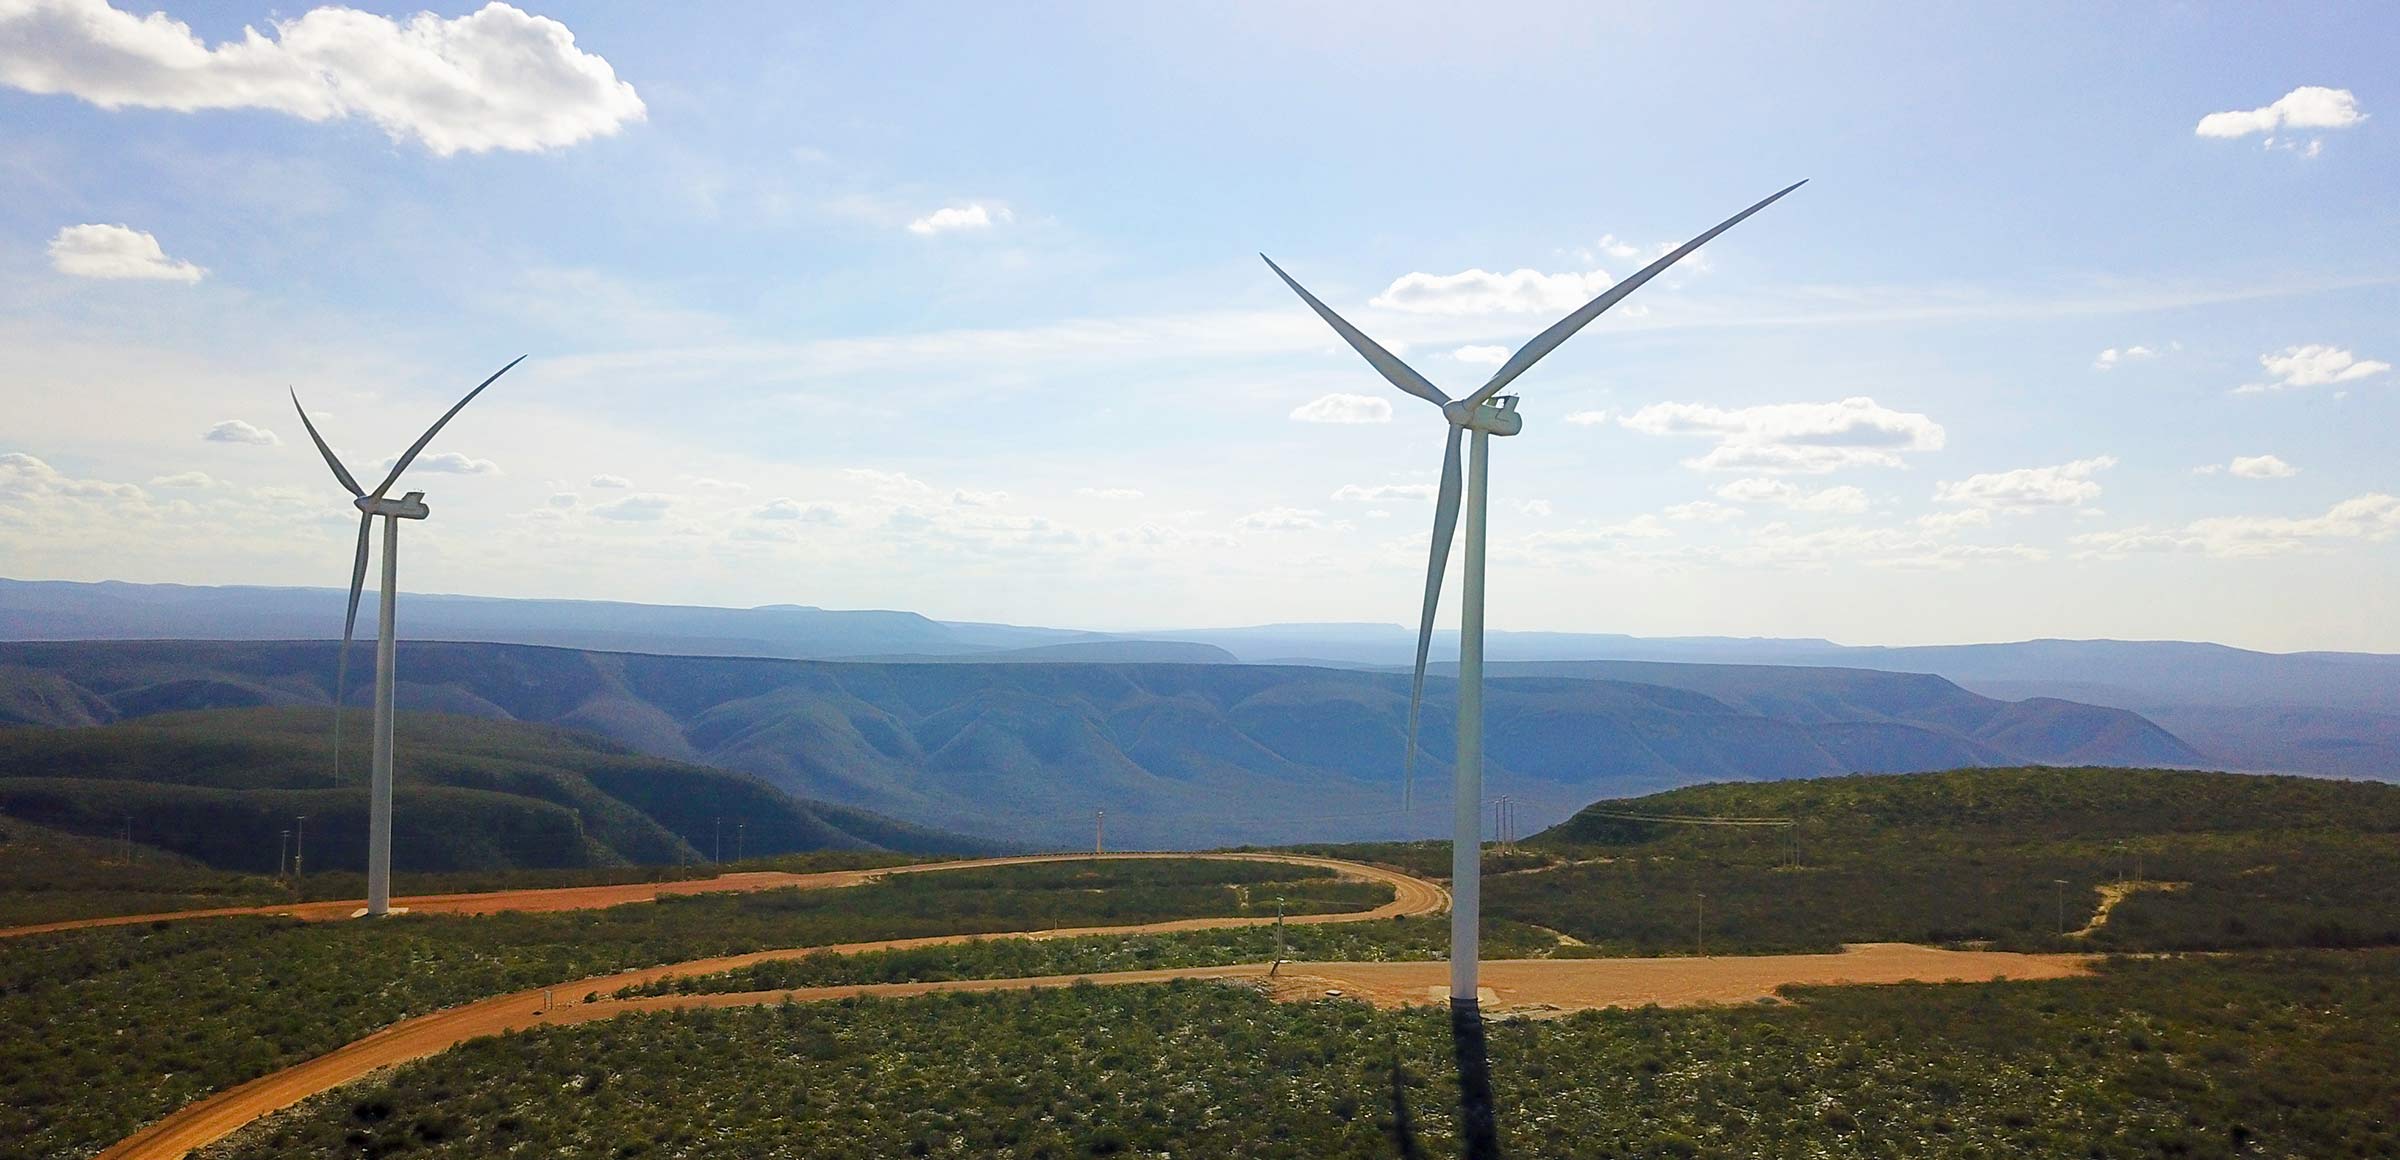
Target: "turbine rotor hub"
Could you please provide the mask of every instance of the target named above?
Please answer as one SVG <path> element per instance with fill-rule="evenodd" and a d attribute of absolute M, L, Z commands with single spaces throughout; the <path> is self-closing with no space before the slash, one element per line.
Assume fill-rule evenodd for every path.
<path fill-rule="evenodd" d="M 422 501 L 424 492 L 413 491 L 397 499 L 386 497 L 379 499 L 371 495 L 358 497 L 353 503 L 363 513 L 401 519 L 422 520 L 429 517 L 429 508 Z"/>
<path fill-rule="evenodd" d="M 1522 431 L 1522 418 L 1515 410 L 1517 396 L 1499 396 L 1478 407 L 1469 409 L 1464 400 L 1454 401 L 1443 407 L 1444 415 L 1452 425 L 1475 432 L 1499 436 L 1512 436 Z"/>

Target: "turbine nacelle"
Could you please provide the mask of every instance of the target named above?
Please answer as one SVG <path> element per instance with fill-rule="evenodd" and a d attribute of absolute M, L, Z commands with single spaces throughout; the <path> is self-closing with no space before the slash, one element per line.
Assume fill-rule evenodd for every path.
<path fill-rule="evenodd" d="M 401 519 L 422 520 L 429 517 L 429 508 L 422 501 L 425 492 L 413 491 L 397 499 L 372 495 L 362 496 L 354 500 L 354 506 L 367 516 L 382 516 Z"/>
<path fill-rule="evenodd" d="M 1522 417 L 1515 411 L 1517 396 L 1500 396 L 1478 406 L 1472 406 L 1464 399 L 1451 402 L 1443 406 L 1444 417 L 1454 426 L 1467 431 L 1498 436 L 1512 436 L 1522 431 Z"/>

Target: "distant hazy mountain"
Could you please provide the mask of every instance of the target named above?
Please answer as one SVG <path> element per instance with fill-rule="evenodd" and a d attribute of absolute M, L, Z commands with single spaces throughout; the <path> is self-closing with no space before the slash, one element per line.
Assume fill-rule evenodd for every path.
<path fill-rule="evenodd" d="M 2046 697 L 2135 710 L 2197 745 L 2212 763 L 2232 769 L 2400 778 L 2400 655 L 2324 652 L 2271 654 L 2206 643 L 2164 641 L 2050 640 L 1954 646 L 1856 647 L 1809 639 L 1725 638 L 1640 638 L 1608 634 L 1492 633 L 1486 654 L 1497 661 L 1638 661 L 1817 668 L 1832 667 L 1937 675 L 1986 696 L 2009 700 Z M 1397 625 L 1279 625 L 1245 629 L 1147 633 L 1145 637 L 1217 644 L 1244 661 L 1313 659 L 1317 662 L 1392 668 L 1410 663 L 1414 635 Z M 1440 633 L 1434 656 L 1455 655 L 1455 635 Z"/>
<path fill-rule="evenodd" d="M 1979 694 L 2010 701 L 2044 697 L 2133 710 L 2189 740 L 2210 764 L 2236 769 L 2400 778 L 2400 656 L 2351 653 L 2269 654 L 2202 642 L 2049 640 L 1956 646 L 1852 647 L 1817 639 L 1707 637 L 1641 638 L 1617 634 L 1495 632 L 1486 644 L 1494 661 L 1616 661 L 1860 669 L 1937 675 Z M 682 655 L 895 660 L 963 659 L 983 662 L 1292 663 L 1344 667 L 1400 667 L 1413 656 L 1413 632 L 1393 623 L 1309 623 L 1119 634 L 934 620 L 909 612 L 825 610 L 794 605 L 731 609 L 578 601 L 514 600 L 411 594 L 401 613 L 403 638 L 498 642 Z M 338 630 L 344 593 L 334 590 L 0 581 L 0 640 L 326 638 Z M 1455 656 L 1455 635 L 1442 633 L 1434 654 Z"/>
<path fill-rule="evenodd" d="M 594 601 L 511 599 L 409 593 L 401 608 L 400 631 L 407 639 L 479 641 L 669 654 L 803 658 L 978 655 L 989 661 L 1103 658 L 1042 651 L 1073 646 L 1099 647 L 1111 661 L 1161 660 L 1190 664 L 1233 659 L 1210 646 L 1179 642 L 1148 648 L 1143 640 L 1102 633 L 974 623 L 942 623 L 912 612 L 822 609 L 791 604 L 739 609 Z M 113 640 L 140 639 L 285 640 L 338 637 L 347 590 L 323 588 L 210 587 L 0 580 L 0 640 Z M 373 636 L 371 589 L 364 633 Z"/>
<path fill-rule="evenodd" d="M 753 773 L 792 793 L 1003 841 L 1055 845 L 1084 840 L 1096 809 L 1106 809 L 1111 840 L 1129 847 L 1435 833 L 1444 825 L 1453 726 L 1449 680 L 1430 682 L 1416 817 L 1396 815 L 1408 679 L 1402 674 L 1288 666 L 1133 664 L 842 663 L 615 654 L 508 645 L 403 643 L 401 706 L 589 729 L 654 755 Z M 1765 669 L 1710 693 L 1693 688 L 1706 674 L 1656 673 L 1653 684 L 1552 675 L 1498 677 L 1489 683 L 1489 792 L 1517 795 L 1529 826 L 1558 819 L 1592 799 L 1701 781 L 2059 762 L 2152 766 L 2200 764 L 2199 753 L 2133 712 L 2053 701 L 2013 704 L 1982 698 L 1934 677 Z M 95 642 L 0 644 L 0 721 L 67 726 L 180 709 L 327 703 L 335 650 L 323 642 Z"/>

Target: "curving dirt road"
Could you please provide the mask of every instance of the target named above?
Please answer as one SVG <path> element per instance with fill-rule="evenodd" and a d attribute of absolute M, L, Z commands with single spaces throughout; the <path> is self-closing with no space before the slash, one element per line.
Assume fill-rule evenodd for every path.
<path fill-rule="evenodd" d="M 769 951 L 659 966 L 514 993 L 407 1020 L 326 1054 L 185 1107 L 102 1153 L 101 1160 L 175 1160 L 255 1120 L 384 1067 L 429 1056 L 471 1039 L 547 1025 L 578 1024 L 634 1012 L 816 1001 L 855 996 L 904 997 L 938 992 L 1019 990 L 1089 981 L 1106 986 L 1182 979 L 1248 980 L 1280 999 L 1314 999 L 1335 992 L 1388 1007 L 1432 1003 L 1446 998 L 1447 963 L 1318 963 L 1252 964 L 1041 977 L 841 986 L 741 993 L 581 999 L 663 979 L 721 972 L 768 960 L 950 944 L 976 939 L 1121 935 L 1260 925 L 1272 917 L 1194 919 L 1124 926 L 906 939 Z M 1781 985 L 2055 978 L 2087 971 L 2089 956 L 1944 951 L 1902 944 L 1864 944 L 1839 954 L 1659 959 L 1522 960 L 1485 962 L 1486 1004 L 1493 1012 L 1539 1015 L 1604 1006 L 1739 1002 L 1771 997 Z M 1323 866 L 1349 877 L 1391 884 L 1395 900 L 1371 911 L 1287 918 L 1293 924 L 1351 922 L 1440 913 L 1448 908 L 1448 895 L 1439 885 L 1391 870 L 1325 858 L 1263 854 L 1107 855 L 1100 857 L 1201 857 Z M 1087 859 L 1091 854 L 923 865 L 907 872 L 928 872 L 973 865 Z"/>
<path fill-rule="evenodd" d="M 245 1123 L 383 1067 L 433 1055 L 466 1040 L 553 1023 L 578 1022 L 664 1006 L 728 1005 L 725 996 L 671 996 L 658 999 L 581 1003 L 579 997 L 676 977 L 716 973 L 770 960 L 800 958 L 824 951 L 845 954 L 1003 938 L 1039 939 L 1156 933 L 1262 925 L 1277 921 L 1272 916 L 1188 919 L 1122 926 L 914 938 L 756 952 L 639 969 L 491 998 L 403 1021 L 329 1053 L 186 1106 L 100 1154 L 108 1159 L 168 1160 L 222 1138 Z M 1194 859 L 1270 862 L 1327 868 L 1347 878 L 1390 884 L 1394 900 L 1369 911 L 1292 916 L 1283 921 L 1295 925 L 1366 921 L 1447 911 L 1448 892 L 1434 883 L 1380 867 L 1312 856 L 1251 853 L 1127 853 L 1022 856 L 806 875 L 754 876 L 762 881 L 737 888 L 762 889 L 785 885 L 831 888 L 853 886 L 887 875 L 1059 861 Z M 615 898 L 592 906 L 651 900 L 658 895 L 616 897 L 625 886 L 441 897 L 432 900 L 448 913 L 481 913 L 505 909 L 568 909 L 570 899 Z M 979 980 L 989 989 L 1032 987 L 1066 980 Z M 675 886 L 708 889 L 709 882 L 640 884 L 641 891 Z M 878 987 L 831 989 L 842 994 L 879 993 Z M 72 925 L 110 925 L 127 920 L 103 918 Z M 270 908 L 252 913 L 292 913 L 299 908 Z M 562 1001 L 545 1014 L 542 1009 L 552 994 Z M 213 917 L 213 910 L 180 917 Z M 1221 978 L 1204 969 L 1189 974 Z M 330 912 L 299 917 L 338 917 Z"/>
<path fill-rule="evenodd" d="M 729 873 L 705 879 L 402 897 L 393 899 L 393 907 L 417 914 L 479 915 L 506 912 L 550 912 L 606 908 L 654 901 L 665 897 L 718 892 L 736 893 L 788 888 L 820 889 L 858 886 L 893 875 L 991 867 L 1065 860 L 1096 860 L 1205 857 L 1233 860 L 1248 858 L 1338 866 L 1345 872 L 1365 868 L 1321 859 L 1239 854 L 1136 853 L 1109 854 L 1027 855 L 912 864 L 869 869 L 795 873 L 766 871 Z M 89 928 L 236 916 L 279 916 L 311 921 L 348 920 L 363 908 L 364 900 L 329 900 L 325 901 L 100 917 L 0 928 L 0 938 Z"/>

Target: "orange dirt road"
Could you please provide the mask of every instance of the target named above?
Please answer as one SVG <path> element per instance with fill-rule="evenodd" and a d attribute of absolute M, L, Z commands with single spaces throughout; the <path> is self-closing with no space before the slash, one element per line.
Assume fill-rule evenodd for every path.
<path fill-rule="evenodd" d="M 1512 960 L 1483 962 L 1479 974 L 1486 1013 L 1535 1015 L 1603 1007 L 1741 1003 L 1774 998 L 1778 988 L 1789 986 L 2052 979 L 2089 973 L 2090 955 L 1946 950 L 1909 944 L 1853 944 L 1838 954 L 1652 958 Z M 1380 962 L 1376 963 L 1286 963 L 1269 988 L 1280 999 L 1320 998 L 1329 990 L 1389 1008 L 1448 1001 L 1447 962 Z"/>
<path fill-rule="evenodd" d="M 891 875 L 990 867 L 1067 860 L 1213 857 L 1236 860 L 1260 856 L 1136 853 L 1090 855 L 1030 855 L 925 863 L 870 869 L 806 873 L 742 872 L 691 880 L 405 897 L 392 899 L 392 906 L 416 914 L 479 915 L 506 912 L 552 912 L 604 908 L 654 901 L 664 897 L 716 892 L 749 892 L 788 888 L 818 889 L 857 886 Z M 0 929 L 0 938 L 100 927 L 235 916 L 279 916 L 311 921 L 347 920 L 364 907 L 362 899 L 97 917 Z M 1354 865 L 1327 860 L 1269 857 L 1269 861 L 1322 863 L 1350 873 Z"/>
<path fill-rule="evenodd" d="M 253 1120 L 384 1067 L 439 1053 L 467 1040 L 550 1024 L 583 1022 L 633 1011 L 682 1006 L 728 1006 L 781 1001 L 783 994 L 671 996 L 653 999 L 583 1003 L 580 997 L 677 977 L 717 973 L 764 961 L 805 957 L 823 951 L 845 954 L 1003 938 L 1040 939 L 1185 931 L 1271 924 L 1272 916 L 1187 919 L 1125 926 L 917 938 L 766 951 L 633 970 L 500 996 L 402 1021 L 320 1057 L 251 1081 L 178 1110 L 100 1154 L 109 1160 L 177 1158 L 217 1140 Z M 1448 909 L 1448 892 L 1434 883 L 1380 867 L 1303 855 L 1130 853 L 1093 855 L 1036 855 L 806 875 L 736 875 L 714 880 L 773 877 L 788 880 L 738 888 L 765 889 L 783 885 L 846 888 L 884 875 L 1060 861 L 1183 859 L 1272 862 L 1327 868 L 1347 878 L 1391 884 L 1395 899 L 1369 911 L 1292 916 L 1284 921 L 1294 925 L 1353 922 L 1442 913 Z M 434 903 L 458 903 L 449 913 L 483 913 L 506 909 L 568 909 L 542 902 L 636 889 L 655 892 L 668 886 L 710 889 L 710 881 L 439 897 Z M 867 994 L 903 995 L 950 989 L 1017 989 L 1073 982 L 1073 977 L 825 989 L 825 996 Z M 1265 974 L 1261 966 L 1133 973 L 1141 978 L 1103 976 L 1109 982 L 1158 981 L 1174 977 L 1231 977 L 1240 973 Z M 169 917 L 206 917 L 224 913 L 296 913 L 297 907 L 254 911 L 201 912 Z M 652 893 L 592 904 L 605 906 L 656 898 Z M 65 925 L 113 925 L 134 920 L 114 919 Z M 545 1014 L 542 1009 L 549 994 L 562 1001 Z M 543 896 L 523 906 L 523 895 Z"/>
<path fill-rule="evenodd" d="M 103 1160 L 175 1160 L 260 1118 L 383 1068 L 433 1055 L 471 1039 L 549 1025 L 572 1025 L 637 1012 L 820 1001 L 856 996 L 903 997 L 943 992 L 1021 990 L 1087 981 L 1108 986 L 1203 978 L 1244 982 L 1286 1000 L 1316 999 L 1331 991 L 1389 1007 L 1434 1003 L 1446 997 L 1447 963 L 1286 963 L 1271 975 L 1266 964 L 1020 978 L 842 986 L 742 993 L 606 998 L 621 989 L 664 979 L 721 972 L 766 960 L 956 943 L 973 938 L 1051 938 L 1189 930 L 1265 924 L 1273 918 L 1222 918 L 1012 934 L 945 936 L 771 951 L 627 971 L 546 989 L 561 1001 L 546 1004 L 544 988 L 519 992 L 401 1022 L 335 1051 L 183 1108 L 101 1154 Z M 1991 981 L 2066 977 L 2088 971 L 2089 956 L 1946 951 L 1903 944 L 1862 944 L 1840 954 L 1652 959 L 1514 960 L 1485 963 L 1483 976 L 1494 1013 L 1538 1016 L 1605 1006 L 1731 1003 L 1771 998 L 1784 985 Z M 1447 894 L 1438 885 L 1381 868 L 1300 856 L 1214 855 L 1323 866 L 1352 877 L 1390 883 L 1396 899 L 1370 912 L 1297 916 L 1291 923 L 1330 923 L 1438 913 L 1447 908 Z"/>

